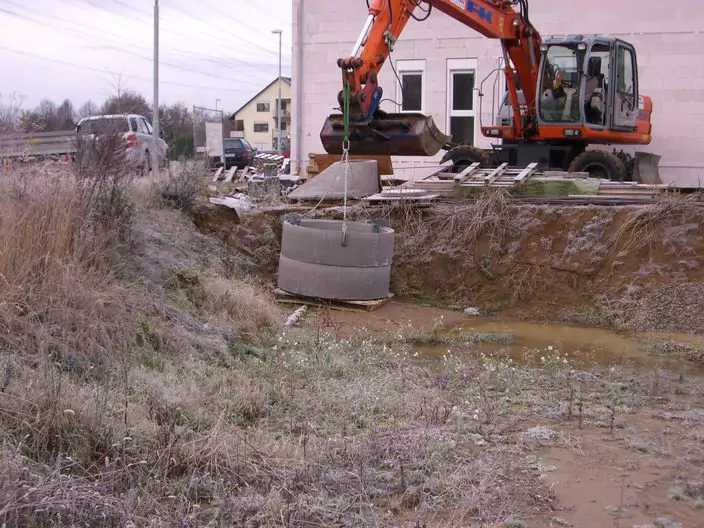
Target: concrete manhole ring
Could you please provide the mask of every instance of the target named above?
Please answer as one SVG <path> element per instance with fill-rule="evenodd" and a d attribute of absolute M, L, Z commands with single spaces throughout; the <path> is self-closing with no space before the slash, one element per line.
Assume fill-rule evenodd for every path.
<path fill-rule="evenodd" d="M 302 219 L 294 222 L 284 219 L 278 277 L 278 287 L 282 290 L 303 296 L 334 300 L 369 300 L 382 299 L 388 296 L 395 235 L 393 229 L 362 222 L 347 222 L 347 242 L 343 246 L 342 221 L 336 220 Z"/>

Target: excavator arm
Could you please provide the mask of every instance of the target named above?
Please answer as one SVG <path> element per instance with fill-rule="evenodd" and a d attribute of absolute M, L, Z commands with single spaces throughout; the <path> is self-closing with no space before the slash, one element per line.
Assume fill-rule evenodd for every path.
<path fill-rule="evenodd" d="M 331 153 L 341 153 L 343 141 L 347 136 L 352 154 L 433 155 L 446 145 L 449 138 L 438 130 L 431 117 L 413 113 L 389 114 L 379 108 L 384 93 L 378 82 L 378 75 L 384 65 L 392 56 L 394 45 L 410 19 L 425 20 L 435 8 L 488 38 L 500 39 L 505 61 L 505 70 L 510 102 L 514 116 L 514 137 L 527 137 L 537 134 L 535 102 L 540 61 L 541 37 L 529 21 L 527 0 L 369 0 L 369 14 L 349 57 L 337 59 L 341 69 L 343 89 L 337 94 L 340 107 L 349 110 L 347 125 L 342 115 L 330 115 L 320 134 L 324 148 Z M 525 100 L 523 105 L 519 102 L 516 77 L 520 83 Z"/>

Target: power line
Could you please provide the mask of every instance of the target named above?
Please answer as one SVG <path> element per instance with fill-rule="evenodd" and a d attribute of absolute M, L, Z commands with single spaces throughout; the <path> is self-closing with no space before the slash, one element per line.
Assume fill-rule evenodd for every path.
<path fill-rule="evenodd" d="M 243 42 L 248 44 L 255 50 L 263 52 L 275 56 L 279 56 L 276 52 L 265 48 L 259 43 L 257 43 L 248 38 L 238 35 L 237 40 L 239 42 Z M 193 18 L 209 26 L 215 26 L 212 22 L 208 21 L 196 14 L 188 12 L 181 8 L 175 6 L 171 6 L 172 9 L 191 18 Z M 236 24 L 244 27 L 258 34 L 258 30 L 238 21 L 233 18 L 232 22 Z M 231 28 L 224 29 L 222 28 L 218 28 L 226 32 L 225 34 L 229 35 L 227 32 L 231 30 Z"/>
<path fill-rule="evenodd" d="M 68 27 L 61 26 L 60 30 L 78 35 L 85 36 L 104 42 L 106 39 L 121 45 L 137 46 L 146 49 L 151 49 L 148 45 L 129 40 L 118 34 L 84 24 L 77 24 L 73 21 L 69 20 L 53 14 L 49 18 L 55 20 L 61 21 L 72 26 Z M 261 66 L 268 66 L 275 68 L 277 64 L 271 63 L 253 63 L 230 57 L 219 56 L 222 60 L 239 62 L 241 67 L 254 69 L 258 74 Z M 178 48 L 169 50 L 172 54 L 186 56 L 208 61 L 222 66 L 224 65 L 210 58 L 196 53 L 184 51 Z M 9 15 L 43 25 L 51 25 L 51 23 L 31 17 L 25 14 L 21 14 L 0 8 L 0 10 Z M 47 17 L 46 13 L 25 6 L 9 0 L 3 0 L 5 3 L 43 17 Z M 81 26 L 90 30 L 100 31 L 100 35 L 95 35 L 87 33 L 75 28 L 75 26 Z M 192 39 L 194 36 L 182 33 L 177 33 Z M 106 36 L 106 33 L 113 36 L 115 37 Z M 111 10 L 106 12 L 114 14 Z M 94 4 L 88 4 L 94 7 Z M 97 9 L 102 11 L 101 7 Z M 229 65 L 225 67 L 233 67 Z"/>
<path fill-rule="evenodd" d="M 208 33 L 199 33 L 185 32 L 181 30 L 170 29 L 166 31 L 180 35 L 190 39 L 198 38 L 205 42 L 211 47 L 221 51 L 225 43 L 221 40 L 209 38 Z M 118 16 L 134 22 L 134 17 L 125 15 L 121 12 L 109 9 L 106 9 L 104 5 L 99 5 L 91 0 L 74 0 L 78 2 L 86 4 L 99 11 L 105 12 L 113 16 Z M 249 43 L 251 48 L 256 51 L 277 55 L 276 53 L 262 48 L 261 44 L 254 42 L 243 37 L 237 37 L 236 39 L 232 39 L 233 47 L 241 45 L 243 43 Z M 172 8 L 194 19 L 199 20 L 209 26 L 213 25 L 199 16 L 187 12 L 177 8 Z M 119 5 L 129 6 L 130 12 L 142 13 L 139 9 L 123 2 Z M 224 35 L 229 38 L 232 36 L 226 31 Z M 168 14 L 165 18 L 162 13 L 162 19 L 168 21 Z M 151 26 L 151 18 L 147 21 Z M 219 58 L 226 58 L 221 56 Z"/>
<path fill-rule="evenodd" d="M 257 86 L 262 85 L 258 81 L 242 79 L 240 78 L 236 79 L 215 74 L 187 67 L 182 65 L 178 65 L 162 59 L 161 63 L 166 66 L 176 70 L 186 71 L 197 74 L 216 78 L 222 80 Z M 0 7 L 0 11 L 12 16 L 44 26 L 45 25 L 58 29 L 53 24 L 10 11 Z M 103 46 L 103 48 L 111 49 L 117 52 L 138 58 L 139 59 L 151 62 L 152 58 L 148 56 L 121 48 Z M 96 38 L 91 35 L 76 29 L 68 28 L 61 28 L 79 36 L 91 38 Z"/>
<path fill-rule="evenodd" d="M 260 29 L 250 25 L 246 23 L 239 19 L 234 18 L 231 14 L 224 11 L 219 7 L 214 6 L 205 0 L 201 0 L 201 4 L 205 4 L 211 11 L 222 14 L 222 16 L 227 18 L 231 17 L 233 18 L 232 22 L 245 28 L 255 32 L 255 33 L 259 33 Z M 278 55 L 278 52 L 274 51 L 274 54 Z M 276 19 L 277 22 L 281 20 Z M 262 12 L 261 8 L 259 12 Z"/>
<path fill-rule="evenodd" d="M 0 49 L 8 52 L 38 59 L 53 63 L 60 64 L 67 66 L 99 73 L 105 73 L 110 74 L 115 73 L 108 70 L 98 68 L 69 62 L 58 59 L 46 57 L 35 53 L 15 49 L 0 45 Z M 171 81 L 160 80 L 161 83 L 170 85 L 196 89 L 201 90 L 210 90 L 220 92 L 247 93 L 251 93 L 250 90 L 246 90 L 233 88 L 225 88 L 190 84 Z M 125 77 L 151 82 L 150 78 L 130 74 Z"/>

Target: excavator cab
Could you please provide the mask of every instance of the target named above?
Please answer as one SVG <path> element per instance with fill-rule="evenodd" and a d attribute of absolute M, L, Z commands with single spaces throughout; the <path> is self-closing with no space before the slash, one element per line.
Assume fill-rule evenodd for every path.
<path fill-rule="evenodd" d="M 643 99 L 639 97 L 638 72 L 635 48 L 622 40 L 597 36 L 589 37 L 578 36 L 545 39 L 541 47 L 541 63 L 537 107 L 538 123 L 540 127 L 568 127 L 577 141 L 580 136 L 589 136 L 590 142 L 607 143 L 633 143 L 633 138 L 628 136 L 622 142 L 619 134 L 638 132 L 650 135 L 650 115 L 644 111 Z M 588 129 L 581 132 L 581 127 Z"/>

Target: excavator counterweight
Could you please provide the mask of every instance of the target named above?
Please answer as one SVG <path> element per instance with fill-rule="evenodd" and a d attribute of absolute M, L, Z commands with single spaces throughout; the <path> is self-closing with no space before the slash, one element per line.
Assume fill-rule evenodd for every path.
<path fill-rule="evenodd" d="M 378 112 L 370 123 L 350 123 L 349 138 L 349 154 L 354 155 L 430 156 L 434 155 L 450 142 L 450 137 L 441 132 L 435 124 L 433 118 L 420 113 L 390 113 Z M 326 152 L 341 155 L 344 137 L 344 120 L 342 114 L 332 114 L 326 120 L 320 134 L 321 141 Z"/>

